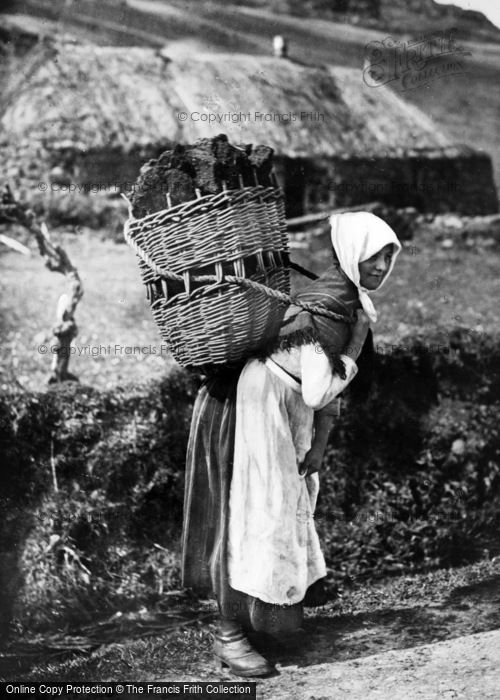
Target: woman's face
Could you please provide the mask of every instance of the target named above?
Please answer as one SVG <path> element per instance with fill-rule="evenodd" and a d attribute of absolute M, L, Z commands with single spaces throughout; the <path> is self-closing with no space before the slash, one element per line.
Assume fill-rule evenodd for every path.
<path fill-rule="evenodd" d="M 359 263 L 360 283 L 363 288 L 370 290 L 374 290 L 378 288 L 389 269 L 393 254 L 393 244 L 388 244 L 367 260 Z"/>

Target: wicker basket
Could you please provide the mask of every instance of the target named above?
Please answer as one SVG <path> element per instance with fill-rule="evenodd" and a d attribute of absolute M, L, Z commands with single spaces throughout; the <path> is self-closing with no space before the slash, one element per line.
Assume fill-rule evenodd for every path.
<path fill-rule="evenodd" d="M 280 188 L 254 186 L 203 197 L 140 219 L 129 218 L 125 227 L 125 238 L 139 256 L 139 264 L 155 320 L 163 337 L 176 360 L 188 368 L 235 363 L 245 359 L 257 351 L 278 331 L 285 305 L 266 292 L 266 288 L 289 294 L 288 241 L 285 222 L 283 197 Z"/>

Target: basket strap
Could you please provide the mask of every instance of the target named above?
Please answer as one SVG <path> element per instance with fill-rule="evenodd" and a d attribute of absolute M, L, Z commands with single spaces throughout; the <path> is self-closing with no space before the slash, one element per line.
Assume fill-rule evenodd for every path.
<path fill-rule="evenodd" d="M 292 261 L 289 261 L 289 264 L 290 268 L 296 271 L 312 280 L 316 280 L 319 276 L 303 267 Z"/>
<path fill-rule="evenodd" d="M 354 315 L 351 315 L 351 319 L 346 319 L 345 315 L 339 314 L 332 311 L 322 304 L 304 302 L 280 291 L 244 277 L 240 277 L 232 275 L 224 275 L 224 282 L 252 289 L 260 292 L 274 299 L 279 303 L 288 305 L 292 304 L 301 308 L 311 313 L 323 316 L 337 321 L 346 322 L 354 322 Z M 127 242 L 134 250 L 139 257 L 157 274 L 161 277 L 181 282 L 185 282 L 183 276 L 165 268 L 159 266 L 139 247 L 130 234 L 128 223 L 127 221 L 124 228 L 124 236 Z M 200 282 L 207 283 L 220 282 L 220 279 L 215 275 L 200 275 L 190 277 L 191 282 Z"/>

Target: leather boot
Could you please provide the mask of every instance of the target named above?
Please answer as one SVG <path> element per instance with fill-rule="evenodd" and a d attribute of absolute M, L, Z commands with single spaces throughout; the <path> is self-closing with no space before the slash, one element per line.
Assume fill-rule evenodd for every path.
<path fill-rule="evenodd" d="M 220 667 L 228 666 L 231 672 L 238 676 L 247 677 L 262 677 L 267 676 L 273 673 L 275 669 L 252 646 L 241 629 L 223 631 L 219 630 L 215 636 L 214 645 L 214 653 L 215 659 Z"/>

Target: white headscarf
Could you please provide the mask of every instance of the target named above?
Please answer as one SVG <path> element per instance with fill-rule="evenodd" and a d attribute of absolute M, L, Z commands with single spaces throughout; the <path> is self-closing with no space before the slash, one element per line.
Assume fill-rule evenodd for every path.
<path fill-rule="evenodd" d="M 352 212 L 342 214 L 332 215 L 330 219 L 331 229 L 331 240 L 342 270 L 358 289 L 359 297 L 362 307 L 372 322 L 377 322 L 377 313 L 369 296 L 370 291 L 361 286 L 360 282 L 359 263 L 370 258 L 388 244 L 393 244 L 393 254 L 389 268 L 377 290 L 381 288 L 392 271 L 397 256 L 401 249 L 401 245 L 394 231 L 380 218 L 369 212 Z"/>

